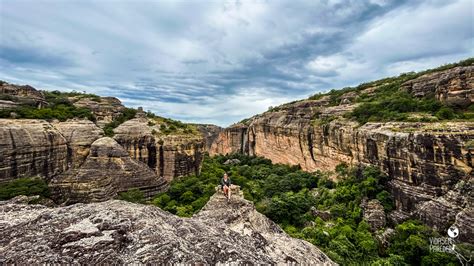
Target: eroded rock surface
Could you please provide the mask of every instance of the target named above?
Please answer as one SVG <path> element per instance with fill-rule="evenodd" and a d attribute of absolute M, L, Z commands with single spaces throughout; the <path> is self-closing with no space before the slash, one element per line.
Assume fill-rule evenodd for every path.
<path fill-rule="evenodd" d="M 85 161 L 79 168 L 72 169 L 65 173 L 56 177 L 51 181 L 50 186 L 53 192 L 53 197 L 58 201 L 64 201 L 67 203 L 104 201 L 116 197 L 119 192 L 123 192 L 133 188 L 138 188 L 144 192 L 147 197 L 151 197 L 164 189 L 166 184 L 164 179 L 159 177 L 146 165 L 129 157 L 128 152 L 113 139 L 108 137 L 104 137 L 97 140 L 91 145 L 90 152 Z"/>
<path fill-rule="evenodd" d="M 252 204 L 236 195 L 231 203 L 227 203 L 223 196 L 215 194 L 201 212 L 191 218 L 180 218 L 153 206 L 140 205 L 116 200 L 89 204 L 77 204 L 65 207 L 49 208 L 39 205 L 27 205 L 9 202 L 0 202 L 0 230 L 2 234 L 0 241 L 0 261 L 7 263 L 27 264 L 38 263 L 123 264 L 159 264 L 170 263 L 211 264 L 223 263 L 280 264 L 290 262 L 307 265 L 334 265 L 332 261 L 316 247 L 305 241 L 291 238 L 277 225 L 261 214 L 257 212 Z"/>
<path fill-rule="evenodd" d="M 361 126 L 356 122 L 341 117 L 356 106 L 353 93 L 349 92 L 341 96 L 341 102 L 336 106 L 330 106 L 329 96 L 324 96 L 317 100 L 307 100 L 286 104 L 254 117 L 243 123 L 236 124 L 222 131 L 212 145 L 210 151 L 211 155 L 218 154 L 241 153 L 266 157 L 276 163 L 299 165 L 306 171 L 326 170 L 333 171 L 338 164 L 345 163 L 352 165 L 370 165 L 377 166 L 392 179 L 388 185 L 396 202 L 396 211 L 390 214 L 390 221 L 402 221 L 411 217 L 417 217 L 439 229 L 449 227 L 460 213 L 467 208 L 466 200 L 457 193 L 452 193 L 459 182 L 471 182 L 474 172 L 474 150 L 471 143 L 474 139 L 474 121 L 429 123 L 407 122 L 369 123 Z M 472 103 L 474 66 L 454 68 L 425 75 L 404 84 L 401 88 L 418 97 L 434 94 L 439 100 L 450 105 L 465 107 Z M 378 88 L 373 87 L 360 92 L 369 95 Z M 430 209 L 431 213 L 423 214 L 423 208 Z"/>
<path fill-rule="evenodd" d="M 377 200 L 375 199 L 368 201 L 365 199 L 362 203 L 363 215 L 363 219 L 369 224 L 372 231 L 374 232 L 385 227 L 386 223 L 386 218 L 384 210 L 384 208 L 381 203 Z"/>
<path fill-rule="evenodd" d="M 102 128 L 108 123 L 119 117 L 123 112 L 125 108 L 119 99 L 114 97 L 109 97 L 89 98 L 80 96 L 82 98 L 74 97 L 69 98 L 73 103 L 74 106 L 79 107 L 90 109 L 95 116 L 97 120 L 97 125 Z"/>
<path fill-rule="evenodd" d="M 402 85 L 405 90 L 417 97 L 421 97 L 429 95 L 434 95 L 439 100 L 450 105 L 465 107 L 474 103 L 474 66 L 463 66 L 457 67 L 443 71 L 436 72 L 424 75 L 420 77 L 406 82 Z"/>
<path fill-rule="evenodd" d="M 88 120 L 84 119 L 72 119 L 65 122 L 56 122 L 52 124 L 62 135 L 66 139 L 67 143 L 68 151 L 68 168 L 76 168 L 80 166 L 85 160 L 89 153 L 91 144 L 96 140 L 103 136 L 103 130 L 98 127 L 92 122 Z"/>
<path fill-rule="evenodd" d="M 60 132 L 49 123 L 43 120 L 23 119 L 25 120 L 0 119 L 0 182 L 11 180 L 16 178 L 25 177 L 41 176 L 48 179 L 55 175 L 61 173 L 67 169 L 67 141 Z"/>
<path fill-rule="evenodd" d="M 44 95 L 39 91 L 32 87 L 27 85 L 18 85 L 10 84 L 4 81 L 0 81 L 0 95 L 3 99 L 0 100 L 6 101 L 1 103 L 0 108 L 10 108 L 15 107 L 19 104 L 25 104 L 34 106 L 38 107 L 42 107 L 47 105 Z"/>
<path fill-rule="evenodd" d="M 160 134 L 160 124 L 156 124 L 145 117 L 137 117 L 122 124 L 114 130 L 115 134 L 114 138 L 128 151 L 131 157 L 146 164 L 160 176 L 169 181 L 176 177 L 199 173 L 202 160 L 202 154 L 204 151 L 204 144 L 203 137 L 199 135 L 187 134 L 175 134 L 166 135 Z"/>

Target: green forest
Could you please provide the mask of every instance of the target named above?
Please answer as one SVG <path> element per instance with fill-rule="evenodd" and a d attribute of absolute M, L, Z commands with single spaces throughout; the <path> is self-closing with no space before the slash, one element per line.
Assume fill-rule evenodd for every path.
<path fill-rule="evenodd" d="M 259 157 L 251 157 L 240 155 L 206 157 L 200 175 L 187 177 L 172 182 L 168 191 L 158 195 L 149 203 L 180 216 L 188 217 L 199 211 L 214 193 L 225 171 L 229 174 L 233 183 L 241 186 L 245 198 L 253 202 L 257 210 L 276 222 L 291 236 L 309 241 L 321 249 L 336 262 L 345 265 L 363 264 L 376 265 L 459 265 L 456 256 L 445 253 L 429 253 L 429 238 L 440 235 L 415 219 L 397 225 L 391 225 L 395 232 L 389 239 L 389 244 L 384 246 L 376 238 L 384 231 L 372 232 L 368 223 L 363 220 L 360 204 L 363 198 L 377 199 L 383 204 L 386 214 L 394 208 L 393 200 L 386 188 L 387 177 L 374 167 L 350 168 L 345 165 L 339 165 L 336 169 L 339 181 L 333 183 L 327 173 L 319 172 L 310 173 L 302 171 L 299 167 L 279 164 L 272 164 L 270 160 Z M 125 200 L 144 203 L 144 197 L 139 190 L 132 190 L 121 194 L 121 198 Z M 315 209 L 319 211 L 330 212 L 330 217 L 324 220 L 312 214 Z M 237 159 L 241 162 L 233 165 L 223 165 L 229 159 Z M 472 251 L 472 246 L 466 245 L 461 248 Z"/>

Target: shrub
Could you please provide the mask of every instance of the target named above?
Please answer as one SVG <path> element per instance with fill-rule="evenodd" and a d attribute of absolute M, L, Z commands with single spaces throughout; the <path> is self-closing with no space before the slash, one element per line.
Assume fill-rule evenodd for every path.
<path fill-rule="evenodd" d="M 144 203 L 145 200 L 144 193 L 137 188 L 132 188 L 134 189 L 129 189 L 128 191 L 119 193 L 119 198 L 120 200 L 124 200 L 129 202 L 138 203 Z"/>
<path fill-rule="evenodd" d="M 436 112 L 436 117 L 438 117 L 440 119 L 453 119 L 455 116 L 455 112 L 451 108 L 444 106 L 443 107 L 439 109 L 440 110 Z"/>
<path fill-rule="evenodd" d="M 19 195 L 23 195 L 27 196 L 38 195 L 44 197 L 50 197 L 50 191 L 47 184 L 43 179 L 37 178 L 19 178 L 10 181 L 0 186 L 0 200 L 6 200 L 10 199 Z"/>

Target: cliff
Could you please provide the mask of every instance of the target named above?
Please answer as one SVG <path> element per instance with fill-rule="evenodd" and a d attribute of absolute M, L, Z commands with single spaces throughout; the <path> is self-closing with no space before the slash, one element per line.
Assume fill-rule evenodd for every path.
<path fill-rule="evenodd" d="M 398 222 L 409 217 L 418 217 L 438 229 L 443 229 L 452 222 L 471 219 L 468 210 L 474 202 L 472 192 L 467 193 L 458 187 L 471 187 L 473 182 L 474 148 L 471 143 L 474 138 L 474 122 L 470 121 L 422 122 L 377 122 L 362 124 L 343 117 L 361 104 L 356 99 L 363 94 L 365 98 L 376 93 L 378 88 L 374 86 L 356 92 L 352 91 L 343 93 L 334 104 L 334 97 L 328 96 L 286 104 L 252 118 L 245 123 L 236 124 L 222 131 L 211 146 L 210 155 L 236 152 L 266 157 L 276 163 L 299 165 L 306 171 L 327 170 L 332 171 L 339 163 L 371 165 L 378 166 L 384 172 L 391 177 L 390 188 L 396 201 L 397 210 L 391 217 L 393 221 Z M 434 94 L 437 99 L 449 105 L 467 107 L 473 103 L 474 66 L 463 66 L 427 74 L 405 82 L 399 87 L 415 97 L 421 97 Z M 426 213 L 428 206 L 431 211 Z"/>
<path fill-rule="evenodd" d="M 113 198 L 117 197 L 119 192 L 124 192 L 132 188 L 138 188 L 145 193 L 146 198 L 150 198 L 167 187 L 164 179 L 159 177 L 146 165 L 129 157 L 128 153 L 114 139 L 107 137 L 103 137 L 93 142 L 90 148 L 90 152 L 85 161 L 80 167 L 72 169 L 63 174 L 56 177 L 50 182 L 50 186 L 53 192 L 53 197 L 58 201 L 66 201 L 67 203 L 104 201 Z"/>
<path fill-rule="evenodd" d="M 125 122 L 114 130 L 115 135 L 114 139 L 124 147 L 129 153 L 130 157 L 145 163 L 159 175 L 169 181 L 176 177 L 184 176 L 199 173 L 204 149 L 204 141 L 202 135 L 190 132 L 178 131 L 166 134 L 166 122 L 159 118 L 155 119 L 145 117 L 138 114 L 138 117 Z"/>
<path fill-rule="evenodd" d="M 316 247 L 305 241 L 291 238 L 277 225 L 256 211 L 251 203 L 236 195 L 230 205 L 221 195 L 215 194 L 201 212 L 191 218 L 180 218 L 153 206 L 136 204 L 117 200 L 88 204 L 77 204 L 65 207 L 50 208 L 40 205 L 21 205 L 21 197 L 5 202 L 0 202 L 0 228 L 2 235 L 0 242 L 0 259 L 3 263 L 36 264 L 48 263 L 71 264 L 191 264 L 215 264 L 219 263 L 236 264 L 277 264 L 292 263 L 308 265 L 335 265 L 332 261 Z M 25 246 L 32 247 L 25 250 Z"/>
<path fill-rule="evenodd" d="M 75 92 L 63 93 L 58 91 L 50 92 L 41 92 L 29 86 L 21 86 L 0 82 L 0 91 L 0 107 L 1 115 L 10 119 L 0 119 L 0 183 L 23 177 L 43 177 L 54 188 L 56 200 L 72 202 L 107 200 L 130 188 L 140 188 L 149 198 L 166 187 L 166 183 L 177 177 L 199 173 L 204 149 L 204 139 L 195 126 L 156 116 L 148 117 L 141 108 L 137 111 L 136 118 L 121 123 L 135 113 L 125 108 L 117 98 Z M 104 136 L 103 126 L 114 121 L 116 134 L 113 143 L 98 140 Z M 93 152 L 103 149 L 111 149 L 110 144 L 114 147 L 112 153 L 98 155 Z M 88 120 L 76 116 L 87 113 L 91 114 Z M 13 119 L 17 117 L 40 118 L 44 119 Z M 128 110 L 127 117 L 122 115 Z"/>
<path fill-rule="evenodd" d="M 68 155 L 68 150 L 67 141 L 60 132 L 49 123 L 43 120 L 22 120 L 0 119 L 0 182 L 2 182 L 21 177 L 42 176 L 48 180 L 53 176 L 61 173 L 67 169 Z"/>

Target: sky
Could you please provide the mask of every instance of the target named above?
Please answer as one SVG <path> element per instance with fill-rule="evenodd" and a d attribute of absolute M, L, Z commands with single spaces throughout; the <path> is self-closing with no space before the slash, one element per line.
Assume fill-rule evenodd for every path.
<path fill-rule="evenodd" d="M 187 1 L 63 0 L 0 0 L 0 79 L 14 84 L 28 84 L 39 89 L 69 91 L 73 90 L 118 97 L 128 107 L 142 107 L 159 115 L 188 122 L 207 123 L 226 126 L 265 111 L 272 106 L 307 97 L 316 93 L 358 84 L 363 82 L 411 71 L 417 71 L 465 59 L 474 55 L 474 5 L 472 0 L 293 0 Z"/>

